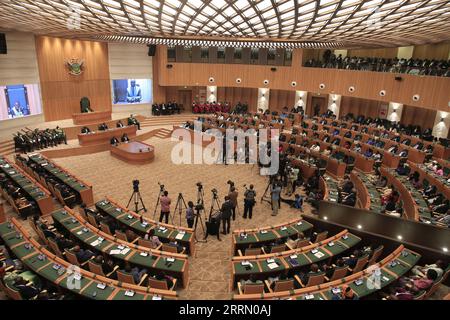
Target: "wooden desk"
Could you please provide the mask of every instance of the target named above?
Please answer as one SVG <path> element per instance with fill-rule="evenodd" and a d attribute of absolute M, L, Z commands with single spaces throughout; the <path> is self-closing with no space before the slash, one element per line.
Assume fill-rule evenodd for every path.
<path fill-rule="evenodd" d="M 383 165 L 384 165 L 389 168 L 397 168 L 399 163 L 400 157 L 397 156 L 387 151 L 385 151 L 383 157 Z"/>
<path fill-rule="evenodd" d="M 141 142 L 131 142 L 127 143 L 123 143 L 117 146 L 111 146 L 110 153 L 113 156 L 121 160 L 131 164 L 143 164 L 152 162 L 154 158 L 154 147 L 145 143 Z"/>
<path fill-rule="evenodd" d="M 326 169 L 328 173 L 337 178 L 340 178 L 344 176 L 346 168 L 346 164 L 335 159 L 329 158 L 328 157 L 327 167 Z"/>
<path fill-rule="evenodd" d="M 76 125 L 81 125 L 104 122 L 111 120 L 111 111 L 97 111 L 99 112 L 79 113 L 75 113 L 72 115 L 73 123 Z"/>
<path fill-rule="evenodd" d="M 110 143 L 111 138 L 115 137 L 120 140 L 121 136 L 126 133 L 130 139 L 136 136 L 137 127 L 133 125 L 132 126 L 128 126 L 121 128 L 112 128 L 105 131 L 98 131 L 87 134 L 78 134 L 78 138 L 80 146 L 87 146 L 103 144 Z"/>

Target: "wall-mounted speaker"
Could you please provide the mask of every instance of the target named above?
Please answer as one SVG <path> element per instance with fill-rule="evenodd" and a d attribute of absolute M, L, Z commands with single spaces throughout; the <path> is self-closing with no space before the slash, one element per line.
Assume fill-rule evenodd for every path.
<path fill-rule="evenodd" d="M 0 54 L 7 54 L 7 50 L 6 37 L 4 33 L 0 33 Z"/>
<path fill-rule="evenodd" d="M 156 45 L 148 45 L 148 56 L 152 56 L 151 57 L 155 56 L 156 50 Z"/>
<path fill-rule="evenodd" d="M 402 77 L 400 76 L 395 76 L 394 80 L 395 79 L 397 81 L 402 81 Z"/>
<path fill-rule="evenodd" d="M 167 69 L 170 69 L 174 66 L 172 64 L 168 64 L 166 65 Z"/>
<path fill-rule="evenodd" d="M 276 70 L 277 72 L 277 68 L 273 67 L 272 66 L 271 71 L 275 72 Z"/>

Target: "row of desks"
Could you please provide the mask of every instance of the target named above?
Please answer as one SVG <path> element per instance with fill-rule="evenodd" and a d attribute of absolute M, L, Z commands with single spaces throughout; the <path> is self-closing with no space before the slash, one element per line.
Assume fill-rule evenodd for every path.
<path fill-rule="evenodd" d="M 21 224 L 13 218 L 11 222 L 5 222 L 0 225 L 0 236 L 5 244 L 22 263 L 35 273 L 61 288 L 89 299 L 104 300 L 160 300 L 162 296 L 163 298 L 176 298 L 176 292 L 172 292 L 165 290 L 154 289 L 123 283 L 97 275 L 82 269 L 73 271 L 81 276 L 77 285 L 74 285 L 74 273 L 70 272 L 74 268 L 68 262 L 58 257 L 43 247 L 31 237 Z"/>
<path fill-rule="evenodd" d="M 306 221 L 301 219 L 296 219 L 282 224 L 255 229 L 235 230 L 233 231 L 232 244 L 232 255 L 236 255 L 238 250 L 253 247 L 260 247 L 267 243 L 293 236 L 299 233 L 304 233 L 312 229 L 313 225 Z"/>
<path fill-rule="evenodd" d="M 54 206 L 50 194 L 50 192 L 38 184 L 34 179 L 29 176 L 19 168 L 14 165 L 5 159 L 0 157 L 0 172 L 2 172 L 7 176 L 18 186 L 32 199 L 36 202 L 39 207 L 41 215 L 46 215 L 50 213 L 54 210 Z"/>
<path fill-rule="evenodd" d="M 120 142 L 120 137 L 126 133 L 130 139 L 136 136 L 137 128 L 134 124 L 130 126 L 126 126 L 121 128 L 113 128 L 103 131 L 97 131 L 85 134 L 81 133 L 78 134 L 78 138 L 80 146 L 89 146 L 103 144 L 109 144 L 111 139 L 115 136 Z"/>
<path fill-rule="evenodd" d="M 292 270 L 296 270 L 302 267 L 315 263 L 329 259 L 342 253 L 351 248 L 360 242 L 362 239 L 348 232 L 347 230 L 343 230 L 342 232 L 321 242 L 297 249 L 290 250 L 280 253 L 252 256 L 233 257 L 232 262 L 232 286 L 234 287 L 239 280 L 243 279 L 247 279 L 251 276 L 261 279 L 265 279 L 269 276 L 278 274 Z M 271 268 L 271 263 L 276 263 L 276 268 Z"/>
<path fill-rule="evenodd" d="M 194 230 L 190 228 L 178 227 L 168 224 L 161 223 L 144 217 L 119 205 L 111 199 L 107 197 L 106 200 L 99 201 L 95 205 L 99 211 L 109 215 L 128 228 L 132 230 L 142 237 L 152 228 L 155 232 L 154 236 L 158 236 L 162 242 L 177 241 L 186 248 L 187 253 L 193 256 L 195 252 L 194 233 L 193 235 Z M 143 222 L 141 224 L 141 217 Z"/>
<path fill-rule="evenodd" d="M 448 159 L 450 156 L 450 148 L 447 148 L 440 144 L 427 141 L 417 137 L 411 136 L 404 134 L 400 134 L 400 140 L 409 139 L 411 140 L 411 146 L 419 142 L 423 143 L 424 147 L 431 145 L 433 146 L 433 155 L 438 158 L 444 159 Z M 338 125 L 345 124 L 347 125 L 347 128 L 349 128 L 353 125 L 357 126 L 358 130 L 362 131 L 362 128 L 367 128 L 368 134 L 375 135 L 374 133 L 386 131 L 383 129 L 379 129 L 375 127 L 368 125 L 364 125 L 347 121 L 339 120 L 333 120 L 328 118 L 327 121 L 329 123 L 336 121 Z M 389 132 L 389 140 L 396 135 L 394 132 Z"/>
<path fill-rule="evenodd" d="M 29 159 L 46 170 L 49 174 L 75 191 L 79 196 L 80 200 L 88 206 L 93 204 L 93 187 L 85 182 L 69 173 L 68 171 L 57 165 L 52 161 L 44 156 L 39 154 L 33 154 L 29 155 Z M 22 163 L 16 157 L 16 162 L 20 165 L 26 170 L 31 170 L 26 163 Z"/>
<path fill-rule="evenodd" d="M 56 211 L 52 215 L 55 226 L 64 228 L 65 233 L 68 233 L 86 246 L 93 250 L 107 255 L 114 259 L 128 262 L 132 265 L 138 265 L 141 269 L 144 268 L 150 271 L 164 272 L 175 277 L 182 283 L 184 288 L 187 284 L 188 278 L 187 274 L 188 268 L 188 261 L 185 255 L 157 253 L 149 249 L 137 246 L 130 247 L 126 247 L 124 243 L 116 241 L 111 235 L 111 237 L 92 226 L 81 218 L 76 216 L 67 206 L 65 209 Z M 127 251 L 123 254 L 115 254 L 111 252 L 115 250 L 120 251 Z M 172 263 L 166 259 L 175 259 Z M 97 240 L 104 239 L 101 241 Z"/>
<path fill-rule="evenodd" d="M 352 275 L 346 276 L 345 278 L 315 286 L 290 291 L 256 294 L 250 294 L 234 295 L 232 299 L 239 300 L 279 299 L 314 300 L 332 300 L 334 294 L 340 294 L 345 285 L 349 286 L 359 298 L 365 297 L 382 289 L 393 283 L 409 271 L 419 260 L 421 256 L 417 253 L 407 249 L 401 244 L 396 250 L 377 264 L 378 269 L 371 265 L 367 269 Z M 380 271 L 379 278 L 375 273 L 376 269 Z"/>

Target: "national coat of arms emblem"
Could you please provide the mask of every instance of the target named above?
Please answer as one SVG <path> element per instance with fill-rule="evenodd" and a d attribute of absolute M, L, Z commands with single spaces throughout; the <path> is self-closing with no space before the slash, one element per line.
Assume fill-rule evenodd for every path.
<path fill-rule="evenodd" d="M 84 60 L 80 59 L 70 59 L 65 62 L 69 70 L 69 74 L 77 76 L 81 74 L 82 74 L 83 70 Z"/>

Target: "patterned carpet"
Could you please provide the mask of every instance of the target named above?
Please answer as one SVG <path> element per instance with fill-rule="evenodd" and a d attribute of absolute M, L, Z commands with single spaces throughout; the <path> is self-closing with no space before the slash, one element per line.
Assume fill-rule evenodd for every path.
<path fill-rule="evenodd" d="M 211 188 L 217 188 L 221 203 L 228 190 L 227 180 L 234 180 L 239 192 L 239 208 L 242 216 L 244 184 L 254 184 L 259 200 L 267 185 L 267 178 L 259 176 L 257 166 L 249 165 L 176 165 L 171 162 L 171 151 L 176 142 L 172 142 L 168 139 L 151 138 L 145 142 L 155 146 L 155 159 L 153 163 L 140 166 L 130 165 L 110 156 L 109 152 L 67 158 L 55 159 L 56 162 L 94 186 L 94 192 L 95 200 L 99 200 L 108 195 L 123 205 L 127 204 L 132 192 L 132 179 L 139 179 L 141 195 L 148 210 L 147 215 L 152 218 L 159 189 L 158 182 L 164 184 L 172 200 L 172 211 L 175 205 L 178 193 L 182 192 L 186 202 L 190 200 L 196 202 L 197 192 L 196 182 L 203 182 L 205 192 L 204 199 L 208 215 L 211 204 Z M 207 243 L 196 243 L 197 248 L 195 256 L 190 258 L 190 264 L 189 269 L 190 279 L 188 287 L 180 292 L 180 299 L 229 299 L 231 295 L 230 287 L 231 271 L 231 235 L 221 236 L 222 241 L 218 241 L 215 237 L 210 236 Z M 268 202 L 262 204 L 258 203 L 254 209 L 253 220 L 243 219 L 240 215 L 232 224 L 232 229 L 261 227 L 283 222 L 299 216 L 299 212 L 294 212 L 283 204 L 278 216 L 272 217 Z M 174 221 L 179 226 L 180 220 L 177 212 Z M 183 212 L 181 224 L 186 226 Z M 306 205 L 305 212 L 310 212 L 310 208 Z M 198 236 L 201 237 L 201 229 L 198 227 Z"/>

